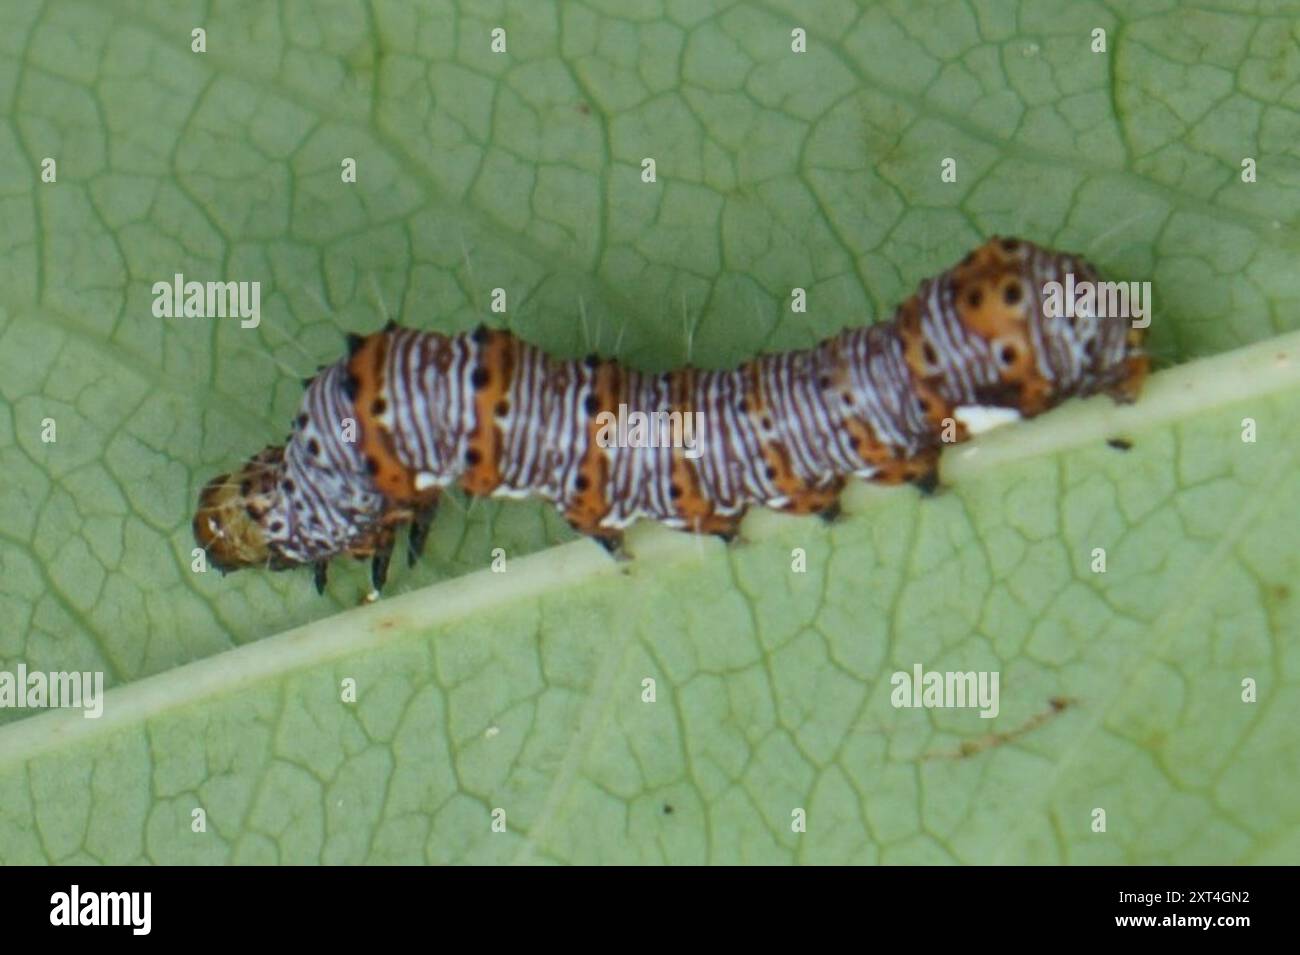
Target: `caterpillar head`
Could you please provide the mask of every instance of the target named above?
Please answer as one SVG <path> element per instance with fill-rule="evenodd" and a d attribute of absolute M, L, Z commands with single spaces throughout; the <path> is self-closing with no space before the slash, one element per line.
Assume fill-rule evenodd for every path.
<path fill-rule="evenodd" d="M 237 472 L 217 476 L 207 483 L 200 494 L 198 507 L 192 525 L 196 541 L 204 548 L 214 566 L 224 572 L 255 565 L 277 568 L 282 563 L 270 547 L 262 523 L 277 494 L 277 481 L 283 465 L 284 446 L 268 446 L 254 456 Z"/>
<path fill-rule="evenodd" d="M 1148 319 L 1150 302 L 1129 298 L 1130 283 L 1102 282 L 1093 266 L 1082 257 L 1048 250 L 1021 239 L 996 236 L 972 253 L 946 277 L 959 320 L 980 356 L 978 369 L 972 374 L 978 403 L 1013 408 L 1025 415 L 1036 415 L 1070 397 L 1106 392 L 1119 401 L 1134 400 L 1148 371 L 1149 360 L 1144 347 L 1147 321 L 1137 321 L 1137 308 Z"/>
<path fill-rule="evenodd" d="M 1026 243 L 1022 255 L 1033 287 L 1030 327 L 1039 367 L 1047 370 L 1055 382 L 1056 400 L 1105 392 L 1119 402 L 1135 400 L 1149 370 L 1150 360 L 1145 346 L 1152 302 L 1142 293 L 1143 283 L 1105 281 L 1090 262 L 1080 256 L 1045 251 Z M 1000 242 L 1002 248 L 1012 239 Z"/>

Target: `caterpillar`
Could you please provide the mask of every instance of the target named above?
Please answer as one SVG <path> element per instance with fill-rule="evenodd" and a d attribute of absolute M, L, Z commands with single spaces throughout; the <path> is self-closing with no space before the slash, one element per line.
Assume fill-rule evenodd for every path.
<path fill-rule="evenodd" d="M 643 516 L 686 530 L 732 538 L 751 504 L 831 518 L 848 475 L 889 484 L 911 482 L 933 491 L 941 448 L 1007 420 L 1038 415 L 1072 397 L 1105 392 L 1118 402 L 1135 401 L 1149 368 L 1142 329 L 1090 307 L 1048 309 L 1048 282 L 1095 282 L 1098 273 L 1085 259 L 1012 238 L 994 237 L 937 277 L 924 280 L 888 321 L 846 329 L 812 348 L 758 357 L 733 370 L 681 369 L 664 375 L 641 372 L 595 357 L 559 360 L 504 330 L 487 328 L 449 335 L 389 325 L 370 336 L 348 335 L 348 355 L 309 380 L 286 444 L 265 447 L 234 474 L 221 474 L 203 486 L 193 521 L 195 537 L 218 569 L 314 567 L 317 590 L 324 589 L 328 561 L 341 554 L 371 560 L 375 591 L 384 586 L 398 527 L 409 523 L 408 560 L 413 564 L 424 548 L 440 493 L 456 480 L 470 495 L 541 496 L 555 503 L 573 528 L 616 550 L 628 525 Z M 606 429 L 614 409 L 696 415 L 701 426 L 695 450 L 660 442 L 611 441 Z"/>

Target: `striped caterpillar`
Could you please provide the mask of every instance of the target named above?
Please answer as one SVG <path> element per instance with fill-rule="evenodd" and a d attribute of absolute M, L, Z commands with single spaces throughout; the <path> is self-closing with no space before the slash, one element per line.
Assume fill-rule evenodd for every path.
<path fill-rule="evenodd" d="M 390 325 L 373 335 L 348 337 L 348 355 L 309 381 L 286 445 L 266 447 L 235 473 L 217 476 L 202 489 L 193 525 L 196 538 L 222 571 L 259 564 L 277 570 L 310 563 L 323 590 L 328 561 L 339 554 L 371 559 L 375 590 L 383 587 L 398 526 L 409 523 L 408 557 L 412 564 L 422 551 L 442 488 L 457 480 L 470 495 L 541 496 L 554 502 L 575 529 L 616 550 L 626 526 L 643 516 L 680 528 L 732 538 L 748 505 L 757 503 L 799 514 L 833 516 L 847 476 L 934 488 L 940 449 L 1007 419 L 1036 416 L 1071 397 L 1104 392 L 1121 402 L 1134 401 L 1149 368 L 1141 329 L 1086 308 L 1047 315 L 1044 287 L 1050 282 L 1097 280 L 1087 261 L 1021 240 L 994 237 L 940 276 L 925 280 L 889 321 L 846 330 L 808 349 L 759 357 L 729 372 L 686 368 L 667 374 L 642 373 L 602 359 L 558 360 L 501 329 L 446 335 Z M 619 445 L 608 440 L 607 413 L 619 408 L 699 414 L 698 448 Z"/>

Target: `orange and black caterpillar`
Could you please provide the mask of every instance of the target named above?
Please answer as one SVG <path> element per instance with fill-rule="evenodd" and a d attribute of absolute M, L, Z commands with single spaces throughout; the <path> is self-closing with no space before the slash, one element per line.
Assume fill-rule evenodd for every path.
<path fill-rule="evenodd" d="M 1134 400 L 1149 369 L 1141 331 L 1119 317 L 1099 317 L 1087 308 L 1050 315 L 1044 305 L 1046 283 L 1096 282 L 1096 273 L 1086 260 L 1011 238 L 993 238 L 943 274 L 924 281 L 888 322 L 846 330 L 810 349 L 759 357 L 734 370 L 646 374 L 594 357 L 558 360 L 501 329 L 449 335 L 390 326 L 366 337 L 348 336 L 348 355 L 309 381 L 286 445 L 266 447 L 234 474 L 220 474 L 203 488 L 192 526 L 217 568 L 314 566 L 319 589 L 331 557 L 372 557 L 375 588 L 383 587 L 398 525 L 410 522 L 409 559 L 420 555 L 441 490 L 457 479 L 471 495 L 542 496 L 556 503 L 573 527 L 615 549 L 627 524 L 646 516 L 686 530 L 732 537 L 747 507 L 757 503 L 801 514 L 832 515 L 847 476 L 933 488 L 940 449 L 1009 417 L 1037 415 L 1071 397 L 1104 392 L 1121 402 Z M 606 423 L 621 407 L 632 412 L 673 411 L 692 415 L 701 425 L 694 450 L 653 442 L 611 443 Z"/>

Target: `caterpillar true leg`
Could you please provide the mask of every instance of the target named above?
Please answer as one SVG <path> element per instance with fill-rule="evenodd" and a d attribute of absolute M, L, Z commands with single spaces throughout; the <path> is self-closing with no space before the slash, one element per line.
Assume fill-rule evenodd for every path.
<path fill-rule="evenodd" d="M 843 513 L 841 504 L 838 498 L 821 510 L 816 512 L 817 516 L 826 524 L 832 524 L 839 520 Z"/>
<path fill-rule="evenodd" d="M 935 495 L 940 488 L 937 468 L 933 470 L 927 471 L 912 480 L 912 482 L 923 496 L 929 497 Z"/>
<path fill-rule="evenodd" d="M 377 548 L 372 557 L 371 572 L 372 585 L 376 591 L 382 591 L 386 581 L 394 545 L 394 536 L 390 533 L 385 541 Z"/>
<path fill-rule="evenodd" d="M 623 546 L 624 538 L 622 533 L 614 534 L 590 532 L 583 532 L 602 546 L 605 550 L 616 558 L 623 559 L 627 556 Z"/>
<path fill-rule="evenodd" d="M 432 503 L 418 508 L 414 511 L 407 543 L 407 554 L 408 566 L 413 566 L 422 556 L 430 530 L 437 512 L 438 500 L 435 496 Z"/>

